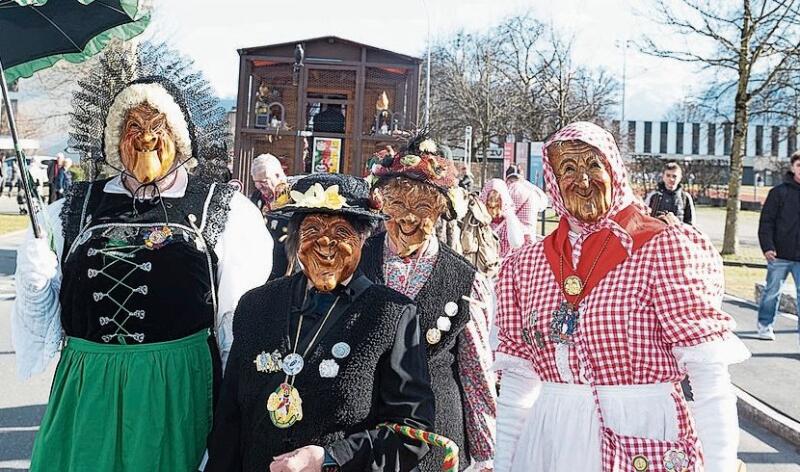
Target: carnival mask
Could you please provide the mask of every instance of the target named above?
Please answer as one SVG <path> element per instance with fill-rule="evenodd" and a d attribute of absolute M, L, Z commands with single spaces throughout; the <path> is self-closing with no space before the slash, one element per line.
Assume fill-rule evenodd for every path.
<path fill-rule="evenodd" d="M 487 199 L 485 204 L 489 214 L 493 220 L 497 220 L 502 218 L 502 199 L 499 192 L 495 190 L 491 190 L 487 195 Z"/>
<path fill-rule="evenodd" d="M 554 172 L 565 208 L 573 216 L 584 223 L 592 223 L 597 221 L 609 210 L 612 200 L 612 179 L 607 166 L 607 160 L 593 147 L 581 141 L 573 140 L 554 143 L 548 147 L 548 158 Z"/>
<path fill-rule="evenodd" d="M 167 122 L 166 115 L 147 103 L 142 103 L 129 111 L 123 126 L 123 132 L 119 147 L 121 161 L 126 170 L 141 183 L 149 183 L 155 181 L 164 176 L 171 170 L 175 161 L 176 147 L 172 131 Z"/>
<path fill-rule="evenodd" d="M 317 214 L 310 214 L 303 219 L 299 229 L 299 236 L 298 257 L 302 265 L 303 271 L 316 289 L 322 292 L 329 292 L 353 274 L 360 261 L 363 241 L 359 233 L 348 220 L 339 215 Z"/>
<path fill-rule="evenodd" d="M 387 234 L 398 255 L 402 257 L 407 257 L 414 253 L 424 245 L 430 235 L 434 233 L 436 223 L 446 208 L 446 201 L 444 196 L 434 189 L 422 183 L 401 177 L 393 179 L 380 188 L 383 204 L 383 211 L 389 218 L 385 223 Z"/>

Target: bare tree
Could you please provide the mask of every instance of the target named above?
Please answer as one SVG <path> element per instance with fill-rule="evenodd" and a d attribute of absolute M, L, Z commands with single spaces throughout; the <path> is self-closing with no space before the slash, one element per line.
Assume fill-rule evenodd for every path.
<path fill-rule="evenodd" d="M 791 69 L 800 51 L 800 0 L 738 0 L 729 4 L 711 0 L 654 0 L 655 9 L 654 20 L 684 38 L 687 44 L 681 48 L 666 47 L 653 37 L 645 39 L 642 50 L 652 55 L 697 64 L 715 75 L 715 84 L 710 91 L 712 97 L 721 99 L 728 94 L 733 93 L 733 139 L 730 160 L 729 191 L 722 254 L 734 254 L 738 245 L 737 231 L 743 158 L 751 103 L 769 91 L 779 77 Z"/>
<path fill-rule="evenodd" d="M 531 13 L 507 18 L 498 28 L 498 45 L 501 57 L 501 72 L 517 92 L 521 108 L 514 125 L 531 139 L 543 139 L 549 134 L 571 122 L 580 120 L 599 121 L 609 118 L 619 95 L 619 82 L 603 68 L 594 70 L 576 65 L 572 59 L 573 38 L 566 38 L 552 27 L 547 27 L 532 17 Z"/>
<path fill-rule="evenodd" d="M 488 150 L 492 141 L 510 131 L 510 111 L 514 108 L 513 95 L 504 92 L 506 85 L 498 71 L 498 57 L 494 49 L 494 38 L 488 35 L 460 32 L 447 40 L 432 47 L 431 127 L 443 142 L 462 143 L 465 127 L 471 125 L 473 132 L 473 147 L 482 149 L 481 183 L 485 180 L 488 163 Z"/>

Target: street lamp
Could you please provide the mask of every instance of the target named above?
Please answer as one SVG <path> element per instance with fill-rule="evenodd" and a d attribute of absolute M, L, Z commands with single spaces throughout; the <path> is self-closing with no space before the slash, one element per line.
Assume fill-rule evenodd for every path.
<path fill-rule="evenodd" d="M 423 5 L 426 13 L 427 23 L 427 42 L 426 87 L 426 94 L 424 118 L 424 126 L 427 130 L 429 126 L 430 116 L 430 105 L 431 83 L 431 53 L 430 30 L 430 16 L 426 0 L 422 0 Z"/>
<path fill-rule="evenodd" d="M 622 83 L 621 111 L 620 122 L 621 125 L 625 119 L 625 106 L 626 94 L 627 56 L 627 50 L 629 46 L 632 42 L 631 40 L 625 40 L 623 41 L 616 41 L 615 46 L 622 49 L 623 55 Z"/>

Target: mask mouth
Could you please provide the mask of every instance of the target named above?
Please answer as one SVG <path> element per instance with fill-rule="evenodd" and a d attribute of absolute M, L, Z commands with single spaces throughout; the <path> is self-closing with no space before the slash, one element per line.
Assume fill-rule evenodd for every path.
<path fill-rule="evenodd" d="M 412 236 L 417 233 L 418 229 L 419 229 L 419 225 L 414 225 L 409 228 L 411 229 L 406 230 L 402 224 L 398 224 L 398 226 L 400 233 L 404 236 L 408 237 Z"/>
<path fill-rule="evenodd" d="M 325 265 L 331 265 L 335 262 L 336 256 L 336 252 L 332 252 L 328 254 L 319 251 L 315 249 L 314 253 L 321 263 Z"/>

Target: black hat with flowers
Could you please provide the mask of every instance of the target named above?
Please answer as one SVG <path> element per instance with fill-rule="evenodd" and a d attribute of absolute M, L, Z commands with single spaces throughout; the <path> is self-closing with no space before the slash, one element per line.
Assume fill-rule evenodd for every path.
<path fill-rule="evenodd" d="M 373 206 L 370 199 L 370 187 L 364 179 L 344 174 L 315 173 L 304 177 L 295 182 L 289 191 L 278 197 L 273 208 L 274 212 L 287 214 L 310 213 L 317 213 L 338 214 L 370 219 L 382 219 L 382 215 Z"/>

